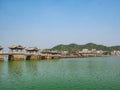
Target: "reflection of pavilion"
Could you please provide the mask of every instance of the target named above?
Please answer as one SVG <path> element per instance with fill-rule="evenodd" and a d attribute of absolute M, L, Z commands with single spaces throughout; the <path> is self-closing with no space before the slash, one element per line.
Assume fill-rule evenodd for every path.
<path fill-rule="evenodd" d="M 16 46 L 17 45 L 14 45 L 10 47 L 9 48 L 11 52 L 12 53 L 8 56 L 8 60 L 24 60 L 24 56 L 23 51 L 25 47 L 24 47 L 20 45 Z"/>
<path fill-rule="evenodd" d="M 21 78 L 24 72 L 25 68 L 25 64 L 23 63 L 26 63 L 20 60 L 18 61 L 14 61 L 10 63 L 8 63 L 8 72 L 11 77 L 12 78 L 16 76 L 16 75 L 20 78 Z"/>
<path fill-rule="evenodd" d="M 26 60 L 39 60 L 40 59 L 40 55 L 38 55 L 39 51 L 40 50 L 36 47 L 30 47 L 26 49 L 26 54 L 27 52 L 26 56 Z"/>
<path fill-rule="evenodd" d="M 0 53 L 3 53 L 3 48 L 4 47 L 0 46 Z M 4 60 L 4 55 L 0 55 L 0 60 Z"/>

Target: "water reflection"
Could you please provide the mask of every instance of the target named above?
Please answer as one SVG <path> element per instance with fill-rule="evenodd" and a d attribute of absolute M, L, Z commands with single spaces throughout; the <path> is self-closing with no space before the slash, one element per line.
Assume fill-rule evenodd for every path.
<path fill-rule="evenodd" d="M 24 61 L 9 61 L 8 64 L 8 73 L 10 78 L 15 78 L 13 77 L 20 78 L 21 78 L 24 70 Z"/>
<path fill-rule="evenodd" d="M 0 77 L 2 77 L 4 71 L 3 67 L 4 65 L 4 61 L 0 61 Z"/>
<path fill-rule="evenodd" d="M 39 64 L 39 61 L 25 61 L 25 69 L 28 74 L 29 72 L 29 75 L 37 75 L 39 67 L 38 68 Z"/>

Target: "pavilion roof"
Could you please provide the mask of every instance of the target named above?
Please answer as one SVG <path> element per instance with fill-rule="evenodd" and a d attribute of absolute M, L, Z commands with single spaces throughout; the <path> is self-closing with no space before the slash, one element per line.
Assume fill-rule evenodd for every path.
<path fill-rule="evenodd" d="M 23 49 L 26 48 L 21 45 L 12 45 L 12 46 L 8 48 L 13 49 Z"/>
<path fill-rule="evenodd" d="M 36 47 L 30 47 L 25 50 L 27 51 L 38 51 L 40 50 Z"/>
<path fill-rule="evenodd" d="M 4 47 L 0 46 L 0 50 L 4 49 L 2 48 Z"/>

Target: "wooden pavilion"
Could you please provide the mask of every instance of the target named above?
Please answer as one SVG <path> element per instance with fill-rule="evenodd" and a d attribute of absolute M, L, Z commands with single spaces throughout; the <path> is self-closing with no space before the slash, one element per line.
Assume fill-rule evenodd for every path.
<path fill-rule="evenodd" d="M 39 49 L 36 47 L 30 47 L 26 49 L 26 54 L 27 52 L 26 59 L 27 60 L 40 60 L 41 55 L 40 57 L 39 53 Z"/>
<path fill-rule="evenodd" d="M 39 49 L 36 47 L 30 47 L 26 49 L 26 52 L 29 53 L 38 53 Z"/>
<path fill-rule="evenodd" d="M 21 52 L 26 48 L 21 45 L 14 45 L 8 48 L 12 51 L 10 52 Z"/>

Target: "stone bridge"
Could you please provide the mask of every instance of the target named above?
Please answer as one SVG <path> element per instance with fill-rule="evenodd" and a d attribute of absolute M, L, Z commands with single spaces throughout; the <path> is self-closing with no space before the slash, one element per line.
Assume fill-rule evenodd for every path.
<path fill-rule="evenodd" d="M 35 53 L 31 53 L 17 52 L 0 52 L 0 60 L 4 60 L 4 58 L 5 54 L 8 58 L 8 60 L 35 60 L 48 59 L 57 59 L 61 57 L 62 56 L 57 54 L 55 55 L 49 54 Z"/>

